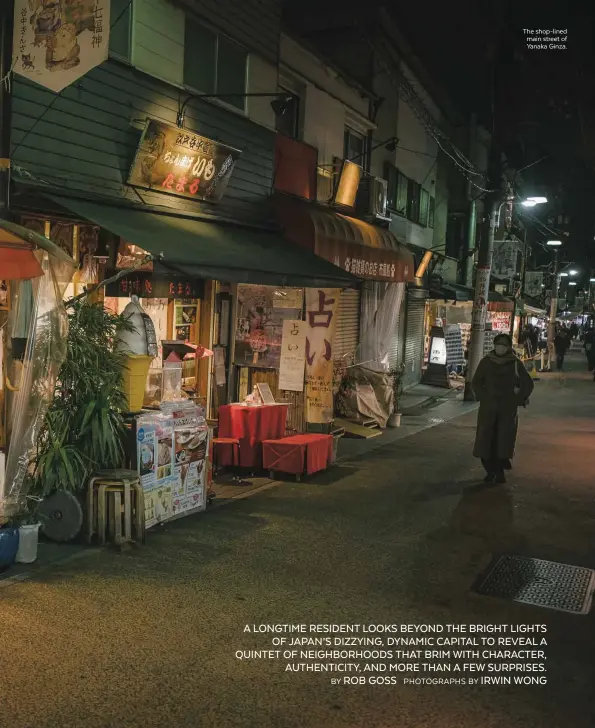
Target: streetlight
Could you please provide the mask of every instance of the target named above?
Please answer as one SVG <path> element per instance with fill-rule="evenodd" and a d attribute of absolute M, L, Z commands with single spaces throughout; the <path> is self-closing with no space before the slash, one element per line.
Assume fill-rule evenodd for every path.
<path fill-rule="evenodd" d="M 523 207 L 530 208 L 535 206 L 538 204 L 543 204 L 547 203 L 547 197 L 529 197 L 520 203 Z"/>
<path fill-rule="evenodd" d="M 568 272 L 570 276 L 574 276 L 577 275 L 578 271 L 574 270 L 571 270 Z"/>
<path fill-rule="evenodd" d="M 575 281 L 569 281 L 568 285 L 571 286 L 576 286 L 577 284 L 577 282 Z"/>

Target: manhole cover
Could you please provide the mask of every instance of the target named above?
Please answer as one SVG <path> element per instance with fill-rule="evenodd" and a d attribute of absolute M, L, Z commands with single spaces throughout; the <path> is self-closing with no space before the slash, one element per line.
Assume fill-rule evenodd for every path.
<path fill-rule="evenodd" d="M 537 559 L 515 556 L 503 556 L 476 590 L 479 594 L 506 599 L 565 612 L 585 615 L 590 611 L 595 585 L 595 572 L 589 569 Z"/>

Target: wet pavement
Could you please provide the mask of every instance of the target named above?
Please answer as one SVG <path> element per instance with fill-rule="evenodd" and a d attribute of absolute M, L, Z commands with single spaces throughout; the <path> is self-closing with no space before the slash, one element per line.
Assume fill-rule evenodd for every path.
<path fill-rule="evenodd" d="M 595 642 L 594 615 L 576 616 L 477 595 L 471 587 L 498 554 L 514 553 L 594 568 L 595 559 L 595 384 L 586 374 L 583 356 L 569 357 L 569 374 L 542 374 L 528 408 L 522 412 L 518 453 L 507 487 L 486 488 L 471 450 L 476 414 L 457 401 L 444 402 L 426 414 L 444 422 L 418 422 L 421 429 L 357 456 L 348 457 L 320 476 L 301 483 L 288 482 L 196 517 L 181 520 L 150 534 L 146 547 L 120 554 L 100 549 L 38 571 L 27 581 L 10 582 L 0 590 L 0 641 L 5 659 L 1 685 L 0 725 L 21 728 L 133 728 L 150 726 L 280 728 L 564 728 L 591 728 L 595 723 L 593 695 Z M 335 685 L 330 674 L 285 672 L 286 660 L 236 660 L 236 650 L 265 649 L 269 638 L 244 632 L 245 624 L 538 624 L 547 626 L 547 686 L 484 685 Z M 445 417 L 436 410 L 460 405 L 459 416 Z"/>

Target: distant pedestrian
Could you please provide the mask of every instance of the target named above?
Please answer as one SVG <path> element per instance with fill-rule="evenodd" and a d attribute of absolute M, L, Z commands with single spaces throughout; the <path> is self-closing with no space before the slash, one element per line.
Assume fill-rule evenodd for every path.
<path fill-rule="evenodd" d="M 584 347 L 587 359 L 588 367 L 588 371 L 593 371 L 595 367 L 595 350 L 594 346 L 595 342 L 595 333 L 592 327 L 586 330 L 584 337 Z"/>
<path fill-rule="evenodd" d="M 480 361 L 472 381 L 473 390 L 480 404 L 478 416 L 476 436 L 473 455 L 481 460 L 486 472 L 485 482 L 506 483 L 504 470 L 510 468 L 510 462 L 514 454 L 518 423 L 518 407 L 526 405 L 534 387 L 533 381 L 522 363 L 514 353 L 510 336 L 506 334 L 500 334 L 494 338 L 494 350 Z"/>
<path fill-rule="evenodd" d="M 571 345 L 571 340 L 568 331 L 564 328 L 560 328 L 556 334 L 554 341 L 554 346 L 556 357 L 556 365 L 557 371 L 562 372 L 564 367 L 564 362 L 565 356 Z"/>

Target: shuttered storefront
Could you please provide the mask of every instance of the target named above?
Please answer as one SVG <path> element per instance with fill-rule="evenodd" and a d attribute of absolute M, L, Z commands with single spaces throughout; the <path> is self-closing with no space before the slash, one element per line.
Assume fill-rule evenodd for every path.
<path fill-rule="evenodd" d="M 403 360 L 404 328 L 406 317 L 406 297 L 405 295 L 406 283 L 398 283 L 402 290 L 401 290 L 398 307 L 398 312 L 395 323 L 389 353 L 389 365 L 391 369 L 397 368 Z"/>
<path fill-rule="evenodd" d="M 360 309 L 360 289 L 344 289 L 341 294 L 338 316 L 336 326 L 334 344 L 334 358 L 335 362 L 341 361 L 349 365 L 357 363 L 358 359 L 357 349 L 359 341 Z"/>
<path fill-rule="evenodd" d="M 419 383 L 421 377 L 424 347 L 424 329 L 426 302 L 428 295 L 428 291 L 424 289 L 412 288 L 407 291 L 406 302 L 406 315 L 404 361 L 405 366 L 404 377 L 404 387 L 409 387 Z"/>

